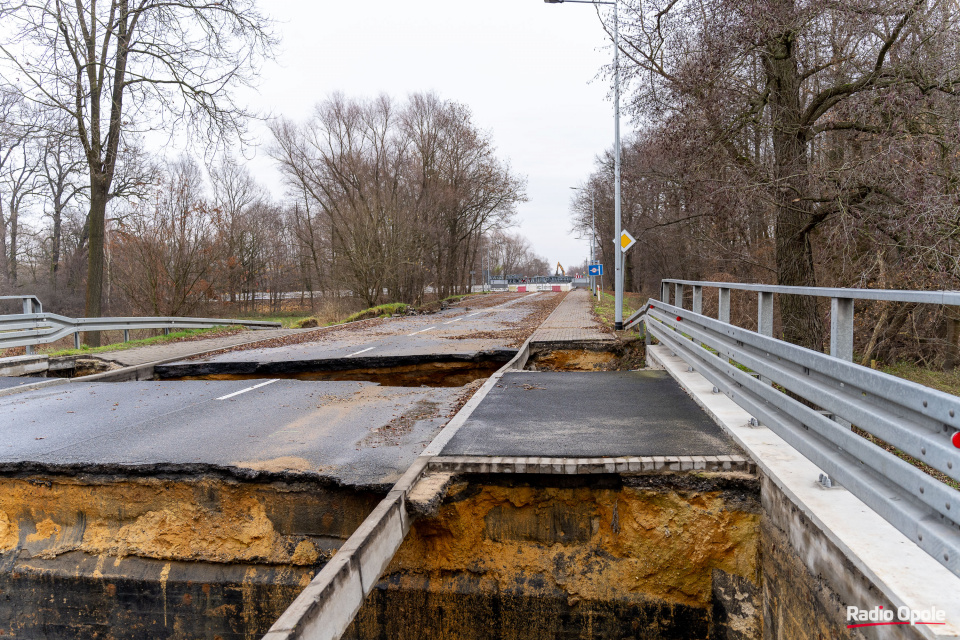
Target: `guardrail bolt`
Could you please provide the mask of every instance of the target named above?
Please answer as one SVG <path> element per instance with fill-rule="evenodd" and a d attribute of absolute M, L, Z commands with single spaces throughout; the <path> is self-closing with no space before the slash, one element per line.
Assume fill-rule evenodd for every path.
<path fill-rule="evenodd" d="M 755 427 L 758 426 L 759 426 L 759 422 L 755 417 L 751 417 L 750 420 L 750 425 Z"/>
<path fill-rule="evenodd" d="M 715 395 L 716 394 L 720 393 L 720 391 L 718 387 L 714 386 L 712 391 Z"/>
<path fill-rule="evenodd" d="M 825 488 L 834 488 L 835 484 L 828 474 L 821 473 L 819 477 L 819 483 Z"/>

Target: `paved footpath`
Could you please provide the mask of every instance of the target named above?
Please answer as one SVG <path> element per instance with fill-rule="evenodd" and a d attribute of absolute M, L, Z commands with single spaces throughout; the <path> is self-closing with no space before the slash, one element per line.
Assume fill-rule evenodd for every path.
<path fill-rule="evenodd" d="M 575 289 L 569 293 L 557 308 L 538 329 L 531 338 L 531 342 L 596 341 L 611 341 L 615 339 L 614 335 L 603 331 L 592 312 L 592 297 L 587 289 Z"/>
<path fill-rule="evenodd" d="M 135 366 L 175 358 L 184 358 L 197 353 L 232 347 L 243 344 L 261 341 L 307 331 L 315 331 L 315 329 L 265 329 L 263 330 L 243 331 L 225 336 L 194 341 L 166 343 L 115 351 L 102 352 L 95 354 L 97 358 L 117 363 L 124 366 Z"/>

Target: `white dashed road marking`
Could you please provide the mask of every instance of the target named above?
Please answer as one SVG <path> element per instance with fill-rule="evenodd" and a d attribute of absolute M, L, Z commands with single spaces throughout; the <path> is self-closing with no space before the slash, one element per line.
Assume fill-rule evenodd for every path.
<path fill-rule="evenodd" d="M 258 384 L 224 396 L 216 398 L 218 400 L 223 400 L 228 399 L 253 390 L 273 383 L 278 381 L 278 379 L 272 379 L 265 382 Z"/>
<path fill-rule="evenodd" d="M 351 357 L 371 350 L 375 348 L 374 347 L 371 347 L 364 349 L 347 355 L 346 357 Z"/>
<path fill-rule="evenodd" d="M 407 335 L 409 336 L 413 336 L 436 328 L 436 326 L 432 326 L 427 328 L 426 328 L 416 332 Z"/>

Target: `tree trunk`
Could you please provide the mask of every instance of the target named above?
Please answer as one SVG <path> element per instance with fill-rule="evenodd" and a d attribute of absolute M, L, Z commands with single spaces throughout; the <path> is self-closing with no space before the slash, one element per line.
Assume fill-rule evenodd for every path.
<path fill-rule="evenodd" d="M 60 265 L 61 242 L 62 230 L 62 205 L 55 201 L 53 209 L 51 261 L 51 283 L 55 292 L 58 287 L 57 278 Z"/>
<path fill-rule="evenodd" d="M 806 132 L 801 122 L 800 81 L 796 59 L 794 31 L 786 30 L 770 42 L 764 56 L 764 65 L 769 87 L 776 184 L 776 261 L 778 285 L 816 287 L 813 253 L 810 237 L 812 230 L 810 204 L 805 198 L 808 163 Z M 779 300 L 784 340 L 820 352 L 824 347 L 823 324 L 817 310 L 816 298 L 812 296 L 780 295 Z M 792 0 L 786 0 L 782 6 L 792 7 Z"/>
<path fill-rule="evenodd" d="M 12 201 L 9 216 L 10 236 L 8 265 L 9 271 L 9 281 L 13 286 L 17 286 L 18 256 L 18 204 Z"/>
<path fill-rule="evenodd" d="M 87 284 L 86 288 L 85 317 L 102 317 L 102 302 L 104 263 L 105 222 L 105 213 L 107 201 L 108 187 L 104 180 L 95 177 L 91 180 L 90 199 L 90 208 L 88 220 L 89 234 Z M 91 346 L 100 346 L 100 332 L 90 332 L 85 334 L 85 343 Z"/>
<path fill-rule="evenodd" d="M 960 318 L 953 309 L 948 307 L 946 310 L 946 339 L 947 345 L 943 367 L 945 371 L 953 371 L 957 366 L 960 361 Z"/>
<path fill-rule="evenodd" d="M 0 203 L 0 277 L 6 278 L 8 273 L 7 266 L 7 243 L 6 239 L 7 233 L 7 222 L 4 217 L 2 200 Z"/>

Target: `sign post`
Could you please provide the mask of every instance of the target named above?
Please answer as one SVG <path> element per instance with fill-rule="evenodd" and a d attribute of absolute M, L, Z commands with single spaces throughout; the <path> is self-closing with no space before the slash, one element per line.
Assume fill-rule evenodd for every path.
<path fill-rule="evenodd" d="M 601 277 L 601 285 L 602 287 L 603 263 L 596 263 L 594 264 L 590 264 L 588 268 L 589 275 L 593 277 L 597 276 Z M 600 297 L 600 288 L 595 288 L 593 293 L 599 301 Z"/>

